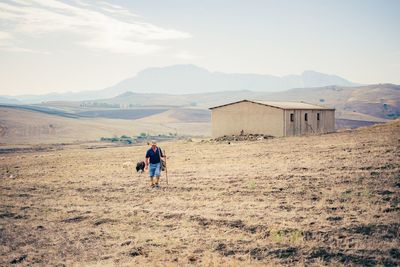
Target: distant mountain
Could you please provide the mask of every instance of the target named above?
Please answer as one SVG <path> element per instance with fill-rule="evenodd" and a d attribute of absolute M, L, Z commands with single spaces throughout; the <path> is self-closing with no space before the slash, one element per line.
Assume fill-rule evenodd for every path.
<path fill-rule="evenodd" d="M 21 103 L 20 101 L 14 98 L 9 97 L 5 96 L 0 96 L 0 104 L 17 104 Z"/>
<path fill-rule="evenodd" d="M 153 93 L 159 93 L 163 92 L 171 94 L 206 93 L 207 92 L 247 90 L 268 92 L 281 91 L 293 88 L 302 87 L 316 87 L 332 85 L 343 86 L 356 86 L 357 84 L 335 75 L 329 75 L 312 71 L 306 71 L 301 75 L 292 75 L 280 77 L 276 76 L 256 74 L 239 74 L 235 73 L 231 74 L 219 72 L 211 72 L 203 68 L 192 65 L 176 65 L 160 68 L 149 68 L 140 72 L 135 76 L 125 80 L 105 90 L 111 90 L 116 93 L 122 93 L 126 91 Z"/>
<path fill-rule="evenodd" d="M 48 101 L 75 101 L 95 99 L 102 99 L 114 97 L 128 91 L 139 93 L 155 93 L 159 94 L 163 93 L 174 94 L 194 94 L 224 91 L 237 91 L 248 90 L 260 92 L 275 92 L 287 90 L 293 88 L 318 87 L 331 85 L 344 86 L 357 86 L 357 84 L 335 75 L 329 75 L 313 71 L 306 71 L 299 75 L 290 75 L 281 77 L 269 75 L 211 72 L 206 69 L 198 67 L 194 65 L 174 65 L 165 67 L 148 68 L 138 73 L 133 77 L 122 81 L 113 86 L 101 90 L 63 93 L 52 93 L 44 95 L 32 96 L 16 96 L 17 99 L 25 103 L 38 103 Z"/>

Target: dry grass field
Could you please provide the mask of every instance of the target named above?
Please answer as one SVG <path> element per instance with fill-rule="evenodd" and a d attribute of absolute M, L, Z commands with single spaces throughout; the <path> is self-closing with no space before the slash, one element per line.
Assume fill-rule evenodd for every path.
<path fill-rule="evenodd" d="M 19 145 L 23 144 L 34 145 L 39 144 L 70 143 L 78 141 L 89 141 L 100 140 L 101 137 L 109 137 L 125 135 L 138 135 L 143 132 L 156 135 L 161 133 L 165 134 L 176 133 L 180 136 L 210 136 L 210 122 L 204 120 L 205 114 L 201 113 L 191 119 L 184 117 L 185 112 L 173 112 L 169 111 L 161 113 L 158 115 L 149 116 L 144 119 L 129 120 L 121 119 L 95 118 L 68 118 L 60 116 L 47 114 L 39 112 L 0 107 L 0 145 Z M 196 114 L 196 109 L 189 114 Z"/>
<path fill-rule="evenodd" d="M 134 163 L 143 158 L 148 146 L 113 147 L 105 148 L 80 145 L 59 147 L 52 151 L 0 154 L 0 266 L 30 265 L 73 266 L 100 266 L 107 265 L 130 266 L 197 266 L 332 265 L 395 266 L 400 264 L 400 120 L 386 124 L 338 133 L 315 136 L 280 138 L 251 142 L 218 143 L 198 140 L 161 143 L 168 156 L 168 187 L 163 176 L 162 189 L 150 189 L 147 174 L 135 174 Z"/>

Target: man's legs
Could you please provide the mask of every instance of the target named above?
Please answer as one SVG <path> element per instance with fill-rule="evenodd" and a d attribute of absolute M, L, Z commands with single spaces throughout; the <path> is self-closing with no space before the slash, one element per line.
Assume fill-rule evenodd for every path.
<path fill-rule="evenodd" d="M 155 187 L 159 187 L 159 183 L 161 172 L 161 163 L 158 163 L 157 166 L 155 173 L 156 178 Z"/>
<path fill-rule="evenodd" d="M 151 183 L 151 187 L 154 187 L 155 186 L 153 177 L 156 176 L 155 170 L 156 172 L 156 167 L 155 165 L 150 163 L 149 166 L 149 175 Z"/>

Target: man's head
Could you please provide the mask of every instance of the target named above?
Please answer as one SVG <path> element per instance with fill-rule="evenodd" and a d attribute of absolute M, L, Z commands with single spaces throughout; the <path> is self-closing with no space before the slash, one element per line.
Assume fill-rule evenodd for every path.
<path fill-rule="evenodd" d="M 152 140 L 151 142 L 151 146 L 152 148 L 156 148 L 157 144 L 155 140 Z"/>

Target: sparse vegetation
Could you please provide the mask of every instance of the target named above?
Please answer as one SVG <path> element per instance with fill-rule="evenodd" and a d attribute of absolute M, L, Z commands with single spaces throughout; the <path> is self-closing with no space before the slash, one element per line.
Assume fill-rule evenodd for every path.
<path fill-rule="evenodd" d="M 105 137 L 101 137 L 100 141 L 107 142 L 112 142 L 114 143 L 119 142 L 125 144 L 132 144 L 136 142 L 138 142 L 137 141 L 136 137 L 132 137 L 125 135 L 123 135 L 119 137 L 115 136 L 110 138 Z"/>
<path fill-rule="evenodd" d="M 272 229 L 270 232 L 270 238 L 272 242 L 279 243 L 296 243 L 302 241 L 303 236 L 303 232 L 297 229 L 286 229 L 280 230 Z"/>
<path fill-rule="evenodd" d="M 80 107 L 85 107 L 83 108 L 92 107 L 109 108 L 120 108 L 120 104 L 113 104 L 98 102 L 95 101 L 91 102 L 84 102 L 80 104 Z"/>
<path fill-rule="evenodd" d="M 141 132 L 138 136 L 134 136 L 132 137 L 127 135 L 123 135 L 119 137 L 115 136 L 111 137 L 102 137 L 101 136 L 100 141 L 105 142 L 120 143 L 127 144 L 131 144 L 147 140 L 169 140 L 177 138 L 177 134 L 171 134 L 173 133 L 165 134 L 151 135 L 147 133 Z"/>

